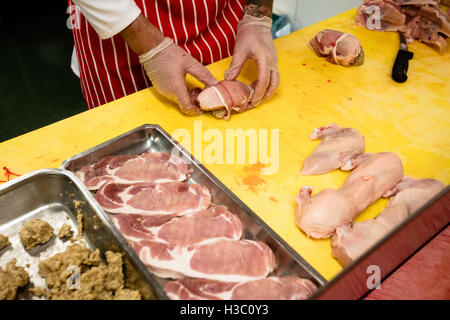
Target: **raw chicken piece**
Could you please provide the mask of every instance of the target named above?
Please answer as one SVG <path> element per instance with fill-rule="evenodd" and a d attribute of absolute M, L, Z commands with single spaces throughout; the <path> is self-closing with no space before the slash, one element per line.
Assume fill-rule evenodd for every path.
<path fill-rule="evenodd" d="M 189 184 L 182 182 L 172 182 L 156 184 L 152 183 L 142 183 L 122 184 L 109 182 L 102 186 L 95 195 L 95 198 L 102 208 L 109 213 L 120 214 L 164 215 L 173 215 L 180 216 L 188 214 L 195 211 L 206 209 L 211 205 L 211 195 L 208 188 L 198 184 Z"/>
<path fill-rule="evenodd" d="M 297 197 L 298 208 L 296 214 L 296 225 L 309 236 L 315 238 L 327 238 L 333 235 L 337 227 L 350 223 L 359 214 L 363 211 L 371 204 L 395 187 L 399 181 L 403 178 L 403 167 L 400 159 L 396 154 L 389 152 L 383 152 L 372 155 L 363 161 L 349 176 L 342 187 L 337 190 L 328 188 L 323 190 L 311 198 L 312 187 L 303 187 L 300 191 Z"/>
<path fill-rule="evenodd" d="M 403 180 L 394 188 L 393 193 L 396 197 L 391 198 L 387 206 L 395 206 L 398 204 L 403 203 L 407 206 L 408 214 L 410 215 L 414 213 L 421 207 L 429 200 L 438 193 L 445 187 L 444 183 L 438 180 L 429 178 L 421 179 L 414 179 L 406 175 Z"/>
<path fill-rule="evenodd" d="M 300 174 L 307 175 L 323 174 L 344 166 L 344 169 L 348 169 L 349 165 L 348 162 L 354 157 L 364 153 L 365 147 L 364 137 L 355 129 L 349 128 L 342 128 L 335 124 L 332 124 L 325 127 L 317 128 L 310 136 L 311 140 L 322 139 L 321 143 L 316 147 L 312 154 L 305 159 L 303 168 Z"/>
<path fill-rule="evenodd" d="M 250 102 L 254 89 L 241 81 L 235 80 L 223 80 L 216 85 L 207 87 L 198 94 L 197 99 L 201 109 L 205 111 L 213 111 L 213 114 L 218 117 L 224 117 L 225 120 L 229 119 L 232 112 L 239 113 L 250 109 L 254 107 Z"/>
<path fill-rule="evenodd" d="M 341 265 L 345 266 L 349 264 L 373 246 L 373 245 L 406 219 L 406 218 L 414 213 L 423 205 L 444 188 L 445 184 L 440 181 L 433 179 L 423 179 L 415 180 L 411 177 L 405 176 L 403 180 L 393 189 L 392 193 L 396 194 L 389 202 L 385 210 L 379 214 L 376 218 L 353 224 L 345 225 L 337 228 L 335 233 L 331 239 L 332 251 L 333 256 L 338 260 Z"/>
<path fill-rule="evenodd" d="M 321 31 L 312 39 L 308 42 L 308 46 L 320 57 L 327 57 L 327 60 L 332 63 L 345 66 L 357 66 L 362 64 L 364 60 L 364 52 L 362 48 L 361 43 L 356 37 L 349 33 L 345 33 L 334 30 L 328 29 Z"/>

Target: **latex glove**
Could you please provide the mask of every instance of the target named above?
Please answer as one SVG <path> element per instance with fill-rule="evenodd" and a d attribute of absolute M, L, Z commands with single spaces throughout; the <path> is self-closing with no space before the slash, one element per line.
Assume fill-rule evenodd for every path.
<path fill-rule="evenodd" d="M 225 80 L 235 80 L 239 74 L 246 60 L 251 59 L 256 61 L 258 69 L 258 76 L 256 82 L 252 85 L 256 89 L 250 102 L 255 106 L 271 97 L 279 85 L 280 81 L 280 76 L 278 70 L 278 62 L 277 53 L 273 43 L 271 32 L 272 20 L 268 17 L 259 18 L 248 15 L 244 15 L 243 19 L 238 23 L 237 33 L 232 61 L 230 67 L 225 73 Z"/>
<path fill-rule="evenodd" d="M 189 91 L 186 82 L 186 74 L 190 74 L 207 86 L 217 84 L 218 82 L 207 68 L 180 47 L 174 43 L 172 39 L 166 37 L 160 44 L 146 53 L 139 56 L 139 60 L 146 72 L 153 85 L 158 92 L 179 105 L 181 111 L 187 114 L 200 114 L 201 110 L 196 100 L 196 94 L 198 94 L 197 90 Z"/>

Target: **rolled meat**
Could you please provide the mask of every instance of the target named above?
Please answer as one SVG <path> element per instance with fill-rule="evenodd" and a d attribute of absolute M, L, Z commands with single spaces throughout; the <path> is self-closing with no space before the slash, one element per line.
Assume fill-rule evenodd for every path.
<path fill-rule="evenodd" d="M 250 101 L 254 91 L 252 87 L 238 80 L 223 80 L 216 85 L 207 87 L 198 94 L 197 99 L 201 109 L 205 111 L 212 111 L 214 116 L 218 118 L 223 118 L 227 121 L 230 117 L 232 112 L 235 113 L 239 113 L 250 109 L 254 107 Z"/>
<path fill-rule="evenodd" d="M 349 33 L 345 33 L 335 30 L 326 29 L 321 31 L 312 39 L 308 42 L 308 46 L 320 57 L 326 57 L 328 61 L 334 64 L 342 65 L 347 67 L 350 66 L 360 66 L 364 61 L 364 52 L 362 48 L 361 43 L 356 37 Z"/>

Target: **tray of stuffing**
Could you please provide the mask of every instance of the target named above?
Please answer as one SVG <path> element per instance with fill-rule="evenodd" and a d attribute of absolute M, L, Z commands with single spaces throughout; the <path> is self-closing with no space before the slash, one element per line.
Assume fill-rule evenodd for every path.
<path fill-rule="evenodd" d="M 0 299 L 67 299 L 71 300 L 112 299 L 163 299 L 167 297 L 154 278 L 133 251 L 126 244 L 103 211 L 80 181 L 69 171 L 58 169 L 43 169 L 32 172 L 0 186 L 0 276 Z"/>

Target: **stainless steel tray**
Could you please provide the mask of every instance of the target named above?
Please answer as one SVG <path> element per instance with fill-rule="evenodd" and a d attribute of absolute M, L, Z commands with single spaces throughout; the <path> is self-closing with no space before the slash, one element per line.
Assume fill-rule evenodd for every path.
<path fill-rule="evenodd" d="M 244 225 L 244 238 L 253 240 L 262 241 L 269 245 L 274 252 L 277 260 L 277 267 L 271 275 L 277 276 L 295 275 L 312 280 L 320 288 L 326 284 L 326 280 L 307 262 L 235 195 L 176 141 L 165 131 L 160 126 L 147 124 L 130 131 L 70 158 L 63 162 L 60 168 L 75 172 L 82 167 L 93 163 L 108 155 L 129 154 L 140 154 L 144 152 L 173 152 L 174 148 L 179 156 L 189 160 L 190 166 L 193 170 L 187 182 L 192 183 L 197 183 L 209 188 L 214 203 L 227 206 L 231 212 L 237 215 Z M 156 277 L 162 287 L 167 280 Z M 121 243 L 127 242 L 120 234 L 118 237 Z M 130 245 L 125 244 L 128 250 L 132 250 Z M 107 225 L 111 225 L 109 219 Z"/>
<path fill-rule="evenodd" d="M 135 253 L 128 245 L 89 192 L 79 180 L 69 171 L 58 169 L 45 169 L 32 172 L 6 183 L 0 186 L 0 233 L 9 237 L 11 244 L 0 251 L 0 266 L 2 267 L 13 258 L 17 258 L 17 264 L 24 267 L 30 275 L 30 282 L 37 286 L 45 287 L 45 281 L 38 274 L 38 265 L 40 260 L 45 259 L 65 250 L 70 245 L 71 241 L 63 242 L 55 236 L 46 244 L 35 248 L 31 251 L 26 251 L 23 247 L 18 236 L 19 231 L 25 222 L 31 219 L 40 218 L 52 225 L 56 235 L 63 223 L 69 224 L 76 237 L 77 233 L 77 209 L 81 210 L 83 217 L 83 230 L 84 242 L 92 249 L 98 248 L 102 255 L 109 250 L 122 253 L 125 263 L 125 274 L 132 273 L 139 278 L 150 298 L 168 299 L 166 295 L 153 276 L 142 263 Z M 25 293 L 19 295 L 19 299 L 33 298 Z"/>

